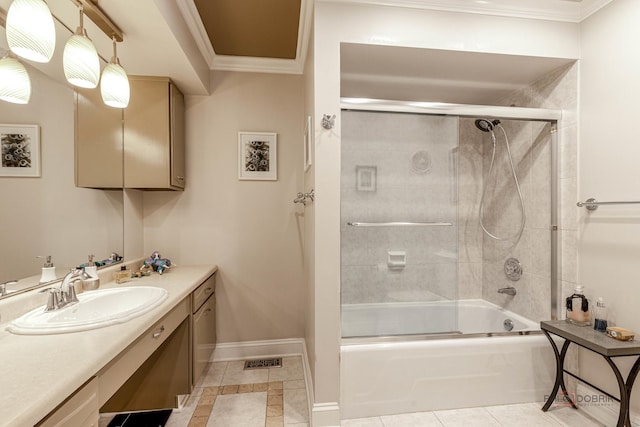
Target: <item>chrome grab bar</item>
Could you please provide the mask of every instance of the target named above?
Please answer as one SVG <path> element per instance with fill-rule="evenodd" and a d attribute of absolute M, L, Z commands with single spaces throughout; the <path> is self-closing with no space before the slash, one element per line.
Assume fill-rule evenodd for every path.
<path fill-rule="evenodd" d="M 621 201 L 599 202 L 594 198 L 590 198 L 583 202 L 578 202 L 577 205 L 579 207 L 585 207 L 587 210 L 592 211 L 596 210 L 599 205 L 603 205 L 626 204 L 640 204 L 640 201 Z"/>
<path fill-rule="evenodd" d="M 366 227 L 385 227 L 389 226 L 393 227 L 398 226 L 452 226 L 452 223 L 440 222 L 347 222 L 347 226 Z"/>

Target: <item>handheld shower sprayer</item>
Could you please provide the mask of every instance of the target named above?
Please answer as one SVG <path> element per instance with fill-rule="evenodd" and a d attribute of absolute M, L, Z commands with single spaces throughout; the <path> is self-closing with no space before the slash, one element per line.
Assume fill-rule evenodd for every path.
<path fill-rule="evenodd" d="M 484 132 L 490 132 L 501 123 L 498 119 L 491 121 L 487 119 L 477 119 L 475 122 L 475 126 L 479 129 Z"/>
<path fill-rule="evenodd" d="M 493 145 L 492 157 L 487 175 L 485 179 L 480 205 L 479 214 L 479 220 L 482 230 L 491 238 L 495 240 L 502 241 L 509 240 L 515 238 L 519 240 L 523 232 L 525 224 L 525 209 L 523 197 L 515 169 L 507 135 L 499 120 L 477 119 L 475 122 L 475 126 L 482 131 L 490 134 Z M 520 203 L 521 213 L 521 223 L 519 229 L 515 234 L 505 237 L 500 237 L 492 233 L 485 227 L 483 217 L 484 217 L 485 199 L 489 180 L 493 171 L 496 154 L 496 137 L 494 131 L 495 128 L 499 128 L 503 134 L 510 167 Z"/>

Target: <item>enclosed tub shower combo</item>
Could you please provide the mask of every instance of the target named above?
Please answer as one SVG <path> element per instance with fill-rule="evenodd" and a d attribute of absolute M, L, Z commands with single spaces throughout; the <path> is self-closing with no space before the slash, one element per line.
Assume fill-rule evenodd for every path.
<path fill-rule="evenodd" d="M 397 413 L 523 402 L 541 401 L 553 384 L 553 354 L 539 328 L 539 321 L 557 317 L 560 294 L 558 283 L 558 138 L 556 132 L 561 115 L 558 110 L 388 101 L 343 98 L 341 122 L 341 302 L 342 306 L 341 407 L 343 419 Z"/>

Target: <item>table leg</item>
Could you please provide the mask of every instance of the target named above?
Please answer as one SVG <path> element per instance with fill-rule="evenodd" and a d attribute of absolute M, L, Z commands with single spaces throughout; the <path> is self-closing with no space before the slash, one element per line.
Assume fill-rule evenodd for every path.
<path fill-rule="evenodd" d="M 636 360 L 629 373 L 627 379 L 625 383 L 625 387 L 628 401 L 630 402 L 631 392 L 634 382 L 637 376 L 640 371 L 640 355 Z M 627 411 L 625 422 L 627 426 L 631 426 L 630 417 L 629 411 Z"/>
<path fill-rule="evenodd" d="M 616 427 L 622 427 L 626 426 L 631 427 L 631 424 L 626 422 L 629 420 L 629 391 L 618 368 L 609 356 L 603 356 L 612 369 L 616 377 L 618 383 L 620 394 L 620 408 L 619 415 Z M 633 368 L 636 368 L 635 363 Z M 632 380 L 631 384 L 634 382 Z"/>
<path fill-rule="evenodd" d="M 570 344 L 570 341 L 565 339 L 565 341 L 560 352 L 559 352 L 556 344 L 547 331 L 543 329 L 542 331 L 550 342 L 556 359 L 556 376 L 554 385 L 552 391 L 542 409 L 545 413 L 550 408 L 558 392 L 559 388 L 561 388 L 564 395 L 564 399 L 570 403 L 573 408 L 577 409 L 573 401 L 568 394 L 564 381 L 563 372 L 564 374 L 564 362 L 568 348 Z"/>

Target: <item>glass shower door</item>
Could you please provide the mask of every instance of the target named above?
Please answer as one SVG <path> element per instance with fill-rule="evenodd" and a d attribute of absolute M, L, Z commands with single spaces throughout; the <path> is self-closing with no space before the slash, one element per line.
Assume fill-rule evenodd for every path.
<path fill-rule="evenodd" d="M 384 336 L 442 333 L 458 332 L 458 214 L 457 203 L 458 179 L 457 175 L 458 119 L 454 117 L 382 112 L 342 111 L 341 228 L 341 288 L 343 337 Z"/>

